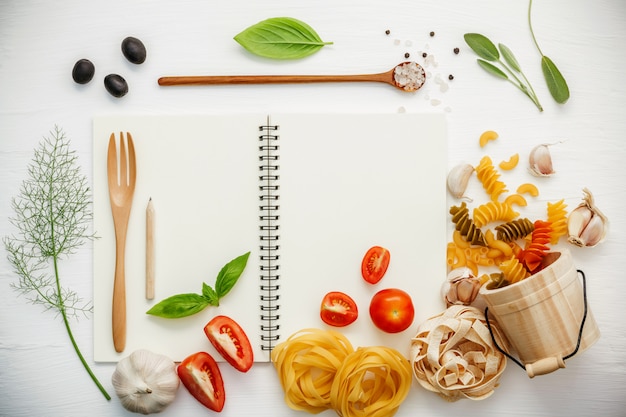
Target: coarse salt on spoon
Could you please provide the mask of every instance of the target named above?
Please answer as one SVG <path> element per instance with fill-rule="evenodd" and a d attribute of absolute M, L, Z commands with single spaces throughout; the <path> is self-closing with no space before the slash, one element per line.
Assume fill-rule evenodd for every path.
<path fill-rule="evenodd" d="M 187 85 L 212 85 L 235 84 L 263 84 L 294 83 L 337 82 L 381 82 L 389 84 L 403 91 L 412 92 L 419 90 L 426 80 L 426 75 L 422 66 L 415 62 L 404 62 L 383 73 L 352 75 L 244 75 L 222 76 L 170 76 L 158 78 L 158 84 L 162 86 Z"/>

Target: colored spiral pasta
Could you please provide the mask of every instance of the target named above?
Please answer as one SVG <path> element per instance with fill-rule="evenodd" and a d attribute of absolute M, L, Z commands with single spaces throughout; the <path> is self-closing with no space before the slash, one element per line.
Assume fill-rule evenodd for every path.
<path fill-rule="evenodd" d="M 461 202 L 461 206 L 452 206 L 449 211 L 452 216 L 452 221 L 455 225 L 457 230 L 472 244 L 486 246 L 485 238 L 481 230 L 476 225 L 469 215 L 469 210 L 465 202 Z"/>
<path fill-rule="evenodd" d="M 533 222 L 526 218 L 520 218 L 499 225 L 495 227 L 497 234 L 497 239 L 502 240 L 506 242 L 510 242 L 517 239 L 523 238 L 531 234 L 534 228 Z"/>
<path fill-rule="evenodd" d="M 526 269 L 532 273 L 536 272 L 540 269 L 541 263 L 546 254 L 549 249 L 548 244 L 550 243 L 552 236 L 552 228 L 550 223 L 545 221 L 538 220 L 534 222 L 534 229 L 531 235 L 531 241 L 527 248 L 523 250 L 521 259 Z"/>
<path fill-rule="evenodd" d="M 547 221 L 551 223 L 552 227 L 552 231 L 550 243 L 554 245 L 558 242 L 561 237 L 567 234 L 567 204 L 565 204 L 563 198 L 561 200 L 555 203 L 547 202 Z"/>
<path fill-rule="evenodd" d="M 510 205 L 496 201 L 491 201 L 474 208 L 472 217 L 476 226 L 480 228 L 489 223 L 497 221 L 508 222 L 514 220 L 519 214 Z"/>
<path fill-rule="evenodd" d="M 479 164 L 475 169 L 477 177 L 482 184 L 485 190 L 490 196 L 492 201 L 497 201 L 499 196 L 503 193 L 507 192 L 506 186 L 503 182 L 499 180 L 500 175 L 495 168 L 490 157 L 485 155 L 481 160 Z"/>

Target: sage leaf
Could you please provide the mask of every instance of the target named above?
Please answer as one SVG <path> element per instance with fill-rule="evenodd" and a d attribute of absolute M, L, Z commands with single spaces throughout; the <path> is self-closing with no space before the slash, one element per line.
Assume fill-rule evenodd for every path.
<path fill-rule="evenodd" d="M 465 41 L 470 48 L 480 57 L 488 61 L 499 61 L 500 55 L 494 43 L 485 36 L 481 34 L 475 33 L 466 33 L 464 36 Z"/>
<path fill-rule="evenodd" d="M 219 273 L 216 279 L 215 290 L 219 299 L 227 294 L 234 286 L 238 280 L 246 266 L 250 253 L 250 251 L 230 261 L 224 266 Z"/>
<path fill-rule="evenodd" d="M 324 42 L 312 27 L 298 19 L 287 17 L 274 17 L 259 22 L 247 28 L 235 36 L 234 40 L 250 52 L 259 56 L 275 59 L 299 59 L 313 54 L 326 45 L 332 44 L 332 42 Z"/>
<path fill-rule="evenodd" d="M 148 310 L 147 313 L 148 314 L 164 318 L 181 318 L 195 314 L 201 311 L 209 305 L 209 301 L 201 295 L 193 293 L 187 293 L 185 294 L 180 294 L 169 297 L 161 301 Z"/>
<path fill-rule="evenodd" d="M 569 89 L 566 81 L 563 76 L 551 59 L 544 55 L 542 56 L 541 65 L 543 74 L 550 92 L 555 101 L 560 104 L 564 104 L 569 99 L 570 95 Z"/>
<path fill-rule="evenodd" d="M 521 68 L 517 60 L 512 52 L 508 47 L 501 43 L 500 44 L 499 42 L 498 47 L 502 56 L 506 62 L 511 68 L 519 73 L 521 73 Z"/>
<path fill-rule="evenodd" d="M 500 69 L 494 65 L 484 60 L 480 59 L 476 60 L 480 66 L 488 72 L 498 77 L 503 79 L 508 80 L 508 77 L 506 73 L 505 73 Z"/>

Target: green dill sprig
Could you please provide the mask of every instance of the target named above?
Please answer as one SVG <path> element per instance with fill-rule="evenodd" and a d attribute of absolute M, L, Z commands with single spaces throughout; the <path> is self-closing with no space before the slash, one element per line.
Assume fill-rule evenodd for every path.
<path fill-rule="evenodd" d="M 70 149 L 68 140 L 62 130 L 55 126 L 48 137 L 44 138 L 34 153 L 34 157 L 28 168 L 28 178 L 22 182 L 18 195 L 11 201 L 15 214 L 9 221 L 18 231 L 13 235 L 4 237 L 3 242 L 8 253 L 8 259 L 18 277 L 18 281 L 12 284 L 13 288 L 32 303 L 43 306 L 45 310 L 54 310 L 61 316 L 72 345 L 84 367 L 107 400 L 111 398 L 90 368 L 79 349 L 70 327 L 69 318 L 92 313 L 91 302 L 84 302 L 73 290 L 60 286 L 60 261 L 72 254 L 87 240 L 94 238 L 89 232 L 92 216 L 90 194 L 87 179 L 80 170 L 76 153 Z"/>

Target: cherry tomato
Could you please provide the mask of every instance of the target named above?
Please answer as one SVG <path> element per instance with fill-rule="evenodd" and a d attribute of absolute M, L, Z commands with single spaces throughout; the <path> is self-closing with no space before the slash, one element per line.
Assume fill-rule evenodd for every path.
<path fill-rule="evenodd" d="M 229 317 L 221 315 L 213 318 L 204 328 L 205 333 L 211 343 L 225 360 L 240 372 L 246 372 L 251 368 L 254 359 L 252 347 L 246 334 L 239 324 Z"/>
<path fill-rule="evenodd" d="M 177 372 L 181 381 L 186 388 L 193 396 L 197 400 L 206 407 L 214 411 L 219 412 L 223 409 L 225 401 L 225 394 L 223 380 L 219 368 L 217 364 L 211 355 L 205 352 L 197 352 L 183 360 L 177 368 Z"/>
<path fill-rule="evenodd" d="M 354 322 L 358 316 L 358 310 L 355 301 L 347 295 L 341 292 L 330 292 L 324 296 L 320 309 L 320 317 L 326 324 L 337 327 L 344 327 Z"/>
<path fill-rule="evenodd" d="M 372 321 L 378 328 L 388 333 L 397 333 L 405 330 L 412 324 L 414 317 L 414 307 L 410 295 L 402 290 L 394 288 L 389 288 L 380 291 L 374 295 L 371 301 L 369 310 Z"/>
<path fill-rule="evenodd" d="M 371 284 L 375 284 L 379 282 L 386 272 L 390 261 L 390 252 L 385 248 L 378 246 L 372 246 L 366 253 L 362 261 L 361 270 L 362 275 L 365 281 Z"/>

